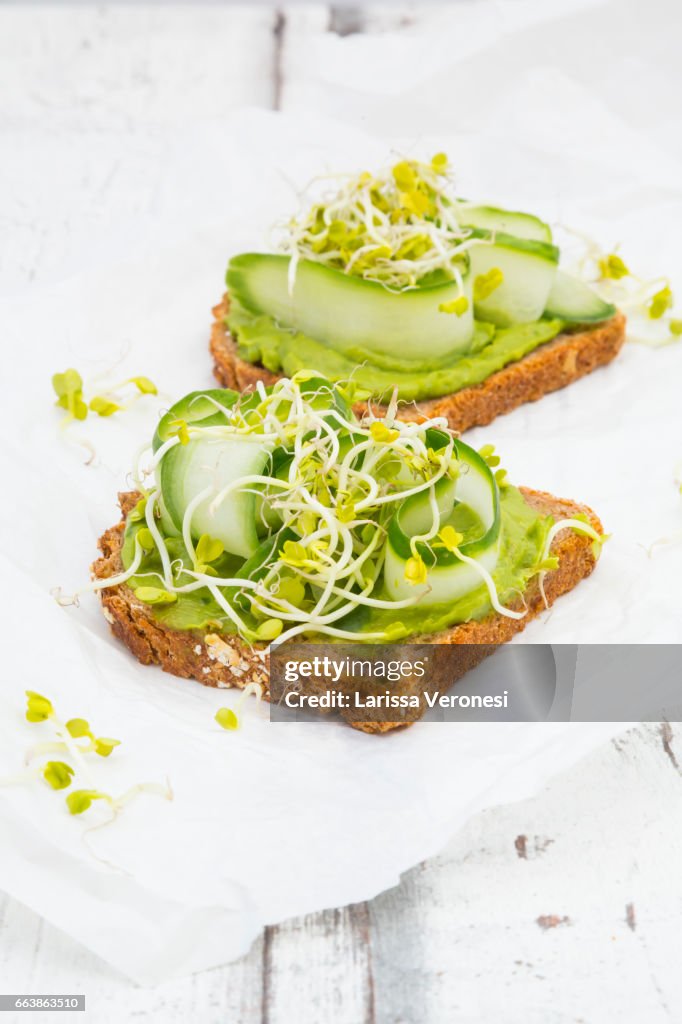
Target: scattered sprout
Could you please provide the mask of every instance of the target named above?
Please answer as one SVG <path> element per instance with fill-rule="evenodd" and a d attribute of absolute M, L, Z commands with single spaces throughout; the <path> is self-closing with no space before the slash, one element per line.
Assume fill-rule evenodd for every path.
<path fill-rule="evenodd" d="M 94 752 L 102 757 L 108 757 L 117 746 L 120 745 L 120 741 L 116 739 L 99 737 L 101 738 L 93 738 Z"/>
<path fill-rule="evenodd" d="M 52 384 L 57 397 L 56 404 L 68 413 L 63 422 L 65 424 L 74 419 L 83 420 L 87 417 L 88 408 L 83 398 L 83 383 L 80 375 L 75 369 L 71 368 L 61 373 L 54 374 L 52 378 Z"/>
<path fill-rule="evenodd" d="M 48 761 L 44 766 L 42 770 L 43 777 L 47 783 L 52 789 L 57 790 L 68 788 L 71 784 L 74 773 L 73 766 L 60 761 Z"/>
<path fill-rule="evenodd" d="M 614 305 L 628 316 L 627 340 L 653 347 L 659 347 L 678 341 L 682 336 L 682 322 L 673 316 L 674 296 L 670 281 L 666 278 L 647 279 L 634 272 L 617 253 L 604 253 L 595 241 L 583 233 L 564 227 L 577 245 L 577 250 L 571 259 L 570 249 L 561 249 L 569 253 L 566 268 L 586 281 L 602 299 Z"/>
<path fill-rule="evenodd" d="M 653 296 L 648 307 L 649 317 L 653 320 L 659 320 L 673 306 L 673 295 L 670 287 L 666 285 Z"/>
<path fill-rule="evenodd" d="M 112 799 L 108 794 L 95 790 L 75 790 L 66 797 L 66 803 L 70 813 L 73 815 L 78 815 L 83 813 L 89 809 L 95 800 L 104 800 L 111 803 Z"/>
<path fill-rule="evenodd" d="M 42 722 L 54 716 L 54 709 L 51 701 L 47 698 L 33 691 L 26 691 L 27 701 L 26 718 L 29 722 L 34 723 Z"/>
<path fill-rule="evenodd" d="M 235 731 L 239 729 L 240 725 L 240 720 L 239 715 L 241 707 L 245 700 L 252 696 L 256 697 L 257 705 L 262 700 L 263 692 L 262 686 L 258 683 L 253 682 L 246 685 L 242 690 L 238 700 L 234 709 L 223 707 L 216 712 L 214 719 L 221 727 L 227 731 Z"/>
<path fill-rule="evenodd" d="M 148 377 L 143 376 L 131 377 L 128 382 L 134 384 L 138 389 L 141 394 L 147 394 L 156 395 L 158 394 L 158 390 L 156 386 Z"/>
<path fill-rule="evenodd" d="M 129 408 L 141 396 L 147 394 L 155 395 L 159 392 L 153 382 L 146 377 L 136 377 L 130 378 L 103 394 L 94 395 L 89 401 L 84 398 L 84 385 L 80 373 L 72 367 L 61 373 L 55 373 L 52 378 L 52 386 L 57 397 L 56 405 L 66 411 L 66 415 L 62 421 L 62 426 L 66 426 L 74 420 L 86 420 L 89 411 L 105 418 Z M 136 389 L 136 395 L 127 401 L 119 392 L 132 384 Z"/>
<path fill-rule="evenodd" d="M 625 277 L 629 276 L 630 272 L 621 257 L 615 253 L 611 253 L 599 260 L 598 263 L 602 278 L 606 279 L 619 280 Z"/>
<path fill-rule="evenodd" d="M 239 720 L 237 715 L 231 708 L 223 707 L 216 712 L 215 721 L 224 729 L 228 731 L 233 731 L 239 729 Z"/>
<path fill-rule="evenodd" d="M 86 737 L 90 738 L 92 735 L 89 724 L 86 720 L 75 718 L 67 721 L 66 724 L 66 728 L 71 736 L 75 739 Z"/>
<path fill-rule="evenodd" d="M 104 396 L 99 395 L 90 400 L 89 409 L 97 414 L 101 417 L 108 417 L 121 410 L 122 406 Z"/>

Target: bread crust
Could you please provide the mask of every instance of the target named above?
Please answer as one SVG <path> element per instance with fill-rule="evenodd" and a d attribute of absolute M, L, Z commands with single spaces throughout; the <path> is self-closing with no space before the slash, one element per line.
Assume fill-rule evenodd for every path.
<path fill-rule="evenodd" d="M 269 655 L 264 645 L 252 647 L 236 636 L 222 637 L 200 631 L 173 631 L 155 621 L 148 606 L 139 601 L 126 583 L 99 591 L 104 614 L 113 632 L 143 665 L 159 665 L 166 671 L 182 678 L 192 678 L 205 685 L 220 688 L 243 688 L 252 682 L 261 685 L 264 699 L 269 699 Z M 469 649 L 469 664 L 463 666 L 463 672 L 480 661 L 498 645 L 507 642 L 545 609 L 537 578 L 530 582 L 524 596 L 528 612 L 523 619 L 512 619 L 493 612 L 481 621 L 464 623 L 435 634 L 408 638 L 410 643 L 481 645 L 480 657 L 473 647 Z M 546 574 L 544 588 L 548 606 L 592 573 L 596 560 L 590 538 L 568 529 L 558 532 L 551 550 L 560 559 L 558 568 Z M 119 493 L 122 520 L 106 531 L 98 541 L 101 557 L 92 564 L 93 578 L 106 579 L 122 571 L 121 553 L 126 517 L 141 495 L 135 492 Z M 543 492 L 520 488 L 525 500 L 534 510 L 561 519 L 583 514 L 598 533 L 603 534 L 602 522 L 589 507 Z M 348 723 L 366 732 L 383 733 L 398 727 L 396 721 Z M 519 597 L 510 607 L 520 609 L 523 601 Z"/>
<path fill-rule="evenodd" d="M 419 421 L 433 417 L 447 417 L 451 429 L 461 432 L 476 426 L 487 425 L 497 417 L 564 387 L 612 361 L 620 351 L 625 338 L 625 317 L 620 312 L 611 319 L 589 329 L 562 334 L 491 375 L 482 383 L 445 396 L 403 405 L 400 409 L 400 419 Z M 209 346 L 214 362 L 214 376 L 222 386 L 241 391 L 253 389 L 260 380 L 268 387 L 282 376 L 241 359 L 235 342 L 225 324 L 229 301 L 227 293 L 213 311 L 214 318 Z M 361 402 L 355 409 L 361 414 L 367 411 L 367 406 Z"/>

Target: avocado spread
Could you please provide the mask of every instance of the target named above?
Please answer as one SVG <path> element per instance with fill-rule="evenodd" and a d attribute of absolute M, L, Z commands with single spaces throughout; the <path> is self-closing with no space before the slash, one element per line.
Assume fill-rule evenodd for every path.
<path fill-rule="evenodd" d="M 225 322 L 237 344 L 239 356 L 246 361 L 262 365 L 269 370 L 289 376 L 311 366 L 332 381 L 352 380 L 360 391 L 379 399 L 388 397 L 397 384 L 399 398 L 404 401 L 418 401 L 450 394 L 482 382 L 492 374 L 556 337 L 567 326 L 563 320 L 545 319 L 501 329 L 478 321 L 470 350 L 465 356 L 435 366 L 426 362 L 415 368 L 402 363 L 398 352 L 395 358 L 377 358 L 375 353 L 358 349 L 351 356 L 343 354 L 300 332 L 280 327 L 272 317 L 252 313 L 232 298 Z"/>
<path fill-rule="evenodd" d="M 503 483 L 500 488 L 501 518 L 501 544 L 498 562 L 493 575 L 500 600 L 507 601 L 526 588 L 528 579 L 537 572 L 547 534 L 553 522 L 552 518 L 538 516 L 515 487 Z M 487 587 L 483 584 L 456 601 L 422 607 L 418 604 L 407 609 L 391 610 L 359 606 L 336 624 L 357 633 L 358 642 L 363 642 L 363 635 L 385 630 L 388 642 L 398 642 L 415 634 L 428 635 L 462 622 L 482 619 L 492 610 Z M 235 627 L 205 586 L 197 590 L 179 594 L 174 603 L 149 606 L 153 617 L 168 628 L 176 630 L 205 630 L 209 628 L 225 633 L 236 633 Z M 139 574 L 129 580 L 127 585 L 134 589 L 148 583 L 150 576 L 162 570 L 158 551 L 145 554 Z M 135 533 L 146 525 L 143 518 L 128 517 L 122 554 L 123 567 L 128 568 L 133 558 Z M 243 560 L 224 553 L 214 566 L 218 576 L 237 572 Z M 165 537 L 170 556 L 192 566 L 180 537 Z M 471 517 L 471 525 L 467 529 L 464 515 L 458 524 L 466 534 L 477 529 L 476 517 Z M 382 590 L 378 590 L 376 597 L 386 597 Z"/>

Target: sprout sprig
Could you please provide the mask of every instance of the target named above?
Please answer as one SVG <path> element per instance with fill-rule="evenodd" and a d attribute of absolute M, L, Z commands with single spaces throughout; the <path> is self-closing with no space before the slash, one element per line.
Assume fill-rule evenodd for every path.
<path fill-rule="evenodd" d="M 620 254 L 617 247 L 611 252 L 605 251 L 596 241 L 586 234 L 564 226 L 565 230 L 577 241 L 580 249 L 573 261 L 573 269 L 606 301 L 611 303 L 629 316 L 628 340 L 651 347 L 661 347 L 679 341 L 682 336 L 682 319 L 675 316 L 675 299 L 670 279 L 666 277 L 647 278 L 636 273 Z"/>
<path fill-rule="evenodd" d="M 158 388 L 147 376 L 134 376 L 119 382 L 101 393 L 94 394 L 89 398 L 84 397 L 84 383 L 81 375 L 75 368 L 69 368 L 63 372 L 52 375 L 52 387 L 57 397 L 54 405 L 66 411 L 60 422 L 60 429 L 64 430 L 73 422 L 86 420 L 90 412 L 101 418 L 106 418 L 129 409 L 141 398 L 146 395 L 158 395 Z M 95 458 L 96 452 L 90 441 L 77 437 L 77 443 L 88 450 L 89 454 L 86 464 L 91 464 Z"/>
<path fill-rule="evenodd" d="M 114 820 L 126 805 L 142 793 L 152 794 L 171 800 L 173 796 L 169 781 L 163 784 L 151 782 L 137 783 L 116 798 L 97 788 L 86 759 L 91 754 L 107 759 L 120 744 L 118 739 L 96 736 L 85 718 L 72 718 L 64 722 L 58 717 L 52 701 L 41 693 L 29 690 L 26 694 L 25 719 L 32 724 L 49 724 L 57 737 L 34 745 L 27 750 L 24 760 L 26 767 L 13 775 L 0 778 L 0 785 L 18 785 L 41 780 L 54 791 L 70 790 L 65 798 L 66 807 L 71 815 L 79 815 L 88 810 L 95 801 L 101 801 L 109 807 L 111 815 L 105 825 Z M 39 757 L 55 753 L 65 754 L 71 761 L 51 759 L 39 764 L 32 763 Z M 72 788 L 75 781 L 82 778 L 86 784 L 84 788 Z"/>
<path fill-rule="evenodd" d="M 462 292 L 462 270 L 468 249 L 485 242 L 460 225 L 457 218 L 458 201 L 454 193 L 451 169 L 446 155 L 438 152 L 429 163 L 406 158 L 373 174 L 366 172 L 334 179 L 335 189 L 330 189 L 304 213 L 282 226 L 282 235 L 278 240 L 279 248 L 291 256 L 289 282 L 292 288 L 298 262 L 304 258 L 380 284 L 390 290 L 399 291 L 415 287 L 428 274 L 439 270 L 456 282 Z M 462 294 L 447 311 L 461 315 L 466 310 L 466 299 Z"/>
<path fill-rule="evenodd" d="M 270 452 L 280 445 L 288 454 L 277 477 L 266 472 L 242 476 L 221 487 L 217 481 L 206 485 L 186 504 L 178 538 L 165 537 L 158 516 L 160 493 L 155 484 L 130 514 L 132 556 L 125 571 L 93 582 L 89 588 L 98 590 L 130 582 L 138 601 L 167 609 L 182 596 L 202 590 L 211 596 L 229 628 L 250 644 L 280 643 L 301 635 L 319 635 L 352 640 L 356 634 L 341 622 L 357 608 L 397 611 L 417 606 L 429 584 L 429 574 L 419 548 L 445 546 L 463 563 L 470 560 L 450 533 L 441 531 L 435 487 L 445 478 L 455 481 L 462 470 L 455 453 L 455 440 L 442 416 L 415 423 L 398 420 L 395 396 L 381 417 L 370 410 L 360 421 L 336 402 L 328 402 L 333 386 L 324 381 L 309 387 L 310 374 L 304 372 L 277 382 L 270 391 L 257 388 L 258 402 L 247 396 L 228 408 L 215 403 L 222 421 L 205 427 L 194 421 L 186 425 L 190 441 L 234 439 L 240 435 L 256 435 Z M 224 573 L 223 543 L 203 532 L 197 539 L 193 516 L 202 503 L 215 513 L 234 492 L 257 492 L 263 509 L 276 518 L 283 540 L 273 543 L 251 575 Z M 405 567 L 405 580 L 414 585 L 414 592 L 395 600 L 379 589 L 387 547 L 387 528 L 397 506 L 418 493 L 426 496 L 433 513 L 431 528 L 411 538 L 412 555 Z M 494 578 L 471 557 L 470 566 L 478 572 L 496 612 L 517 619 L 527 612 L 507 607 L 499 599 Z M 141 452 L 136 476 L 146 478 L 143 462 L 157 471 L 167 452 L 183 441 L 174 433 L 150 458 Z M 480 453 L 494 471 L 500 487 L 506 486 L 498 457 L 488 445 Z M 442 448 L 434 451 L 428 440 L 431 429 L 447 436 Z M 362 637 L 379 641 L 391 640 L 390 625 Z M 178 558 L 178 544 L 186 554 Z"/>

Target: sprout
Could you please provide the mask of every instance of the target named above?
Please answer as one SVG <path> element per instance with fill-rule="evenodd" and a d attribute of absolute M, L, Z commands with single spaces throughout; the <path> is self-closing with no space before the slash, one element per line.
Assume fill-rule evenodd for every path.
<path fill-rule="evenodd" d="M 80 421 L 86 420 L 90 411 L 103 418 L 107 418 L 130 407 L 144 394 L 157 394 L 156 386 L 147 377 L 133 377 L 121 383 L 117 388 L 124 388 L 132 383 L 137 388 L 135 396 L 126 402 L 124 396 L 117 394 L 115 390 L 93 396 L 89 401 L 84 398 L 82 377 L 75 369 L 71 368 L 63 372 L 54 374 L 52 378 L 52 385 L 57 397 L 56 405 L 66 411 L 66 415 L 62 418 L 60 425 L 61 430 L 67 427 L 75 420 Z M 89 456 L 85 464 L 90 466 L 96 458 L 96 450 L 88 439 L 71 437 L 77 444 L 87 449 Z"/>
<path fill-rule="evenodd" d="M 116 412 L 121 410 L 122 406 L 104 396 L 96 396 L 89 402 L 89 409 L 102 417 L 108 417 Z"/>
<path fill-rule="evenodd" d="M 70 786 L 74 773 L 74 768 L 64 762 L 56 761 L 48 761 L 43 767 L 42 772 L 43 778 L 50 787 L 55 790 L 61 790 Z"/>
<path fill-rule="evenodd" d="M 66 797 L 66 803 L 69 810 L 70 814 L 75 815 L 81 814 L 88 810 L 95 800 L 106 800 L 109 804 L 113 802 L 111 797 L 107 794 L 96 790 L 75 790 Z"/>
<path fill-rule="evenodd" d="M 494 291 L 504 283 L 504 275 L 501 269 L 495 267 L 483 274 L 477 276 L 474 281 L 474 298 L 476 302 L 481 302 L 488 298 Z"/>
<path fill-rule="evenodd" d="M 220 611 L 211 617 L 210 629 L 226 627 L 251 644 L 282 643 L 301 634 L 353 639 L 357 634 L 342 621 L 358 607 L 388 610 L 413 607 L 422 597 L 429 573 L 418 544 L 448 544 L 460 558 L 458 535 L 447 530 L 438 538 L 442 515 L 435 497 L 436 483 L 446 478 L 454 481 L 460 471 L 453 434 L 442 416 L 410 423 L 396 419 L 396 401 L 391 402 L 383 419 L 370 414 L 360 421 L 331 400 L 337 390 L 326 381 L 306 388 L 314 373 L 307 371 L 258 391 L 258 403 L 246 398 L 223 411 L 222 422 L 208 426 L 176 420 L 174 434 L 153 454 L 152 461 L 157 468 L 168 451 L 181 442 L 182 424 L 196 438 L 217 442 L 255 435 L 269 450 L 284 449 L 288 456 L 277 476 L 263 473 L 240 476 L 221 488 L 219 481 L 210 482 L 186 503 L 178 537 L 164 537 L 156 511 L 161 497 L 158 487 L 148 490 L 132 516 L 132 557 L 125 572 L 93 584 L 97 589 L 119 585 L 134 577 L 134 594 L 140 601 L 162 607 L 198 590 L 212 599 Z M 271 544 L 264 543 L 262 562 L 248 573 L 221 575 L 223 542 L 203 532 L 196 540 L 195 513 L 201 505 L 215 515 L 222 502 L 238 492 L 258 494 L 266 527 L 276 515 L 277 528 L 268 527 Z M 415 587 L 414 595 L 396 602 L 380 596 L 389 524 L 397 507 L 411 495 L 427 495 L 433 514 L 428 532 L 410 538 L 411 556 L 405 568 L 406 577 Z M 391 640 L 391 624 L 379 630 L 363 632 L 363 640 Z M 481 452 L 491 467 L 500 463 L 491 446 Z M 443 436 L 442 448 L 434 449 L 433 430 Z M 490 576 L 484 579 L 491 593 L 496 588 Z"/>
<path fill-rule="evenodd" d="M 383 444 L 389 444 L 396 440 L 400 435 L 399 431 L 395 429 L 390 429 L 382 420 L 376 420 L 370 424 L 370 435 L 375 442 Z"/>
<path fill-rule="evenodd" d="M 224 546 L 222 542 L 214 538 L 212 538 L 207 534 L 203 534 L 200 538 L 196 547 L 195 554 L 197 561 L 197 571 L 206 571 L 206 566 L 215 561 L 224 553 Z"/>
<path fill-rule="evenodd" d="M 224 729 L 228 731 L 233 731 L 239 729 L 239 720 L 237 715 L 231 708 L 223 707 L 216 712 L 215 721 Z"/>
<path fill-rule="evenodd" d="M 27 701 L 26 718 L 29 722 L 34 723 L 45 721 L 49 718 L 54 717 L 54 707 L 49 699 L 34 691 L 26 691 Z"/>
<path fill-rule="evenodd" d="M 549 605 L 544 588 L 544 582 L 547 572 L 557 567 L 558 561 L 551 553 L 551 546 L 557 534 L 566 529 L 572 529 L 589 537 L 593 540 L 593 555 L 598 558 L 602 547 L 608 537 L 597 532 L 585 517 L 580 514 L 576 517 L 560 520 L 552 525 L 547 534 L 541 555 L 538 564 L 534 567 L 533 575 L 537 574 L 539 587 L 543 602 L 547 609 Z"/>
<path fill-rule="evenodd" d="M 469 308 L 469 301 L 466 296 L 463 295 L 451 301 L 439 304 L 438 309 L 441 312 L 449 314 L 454 314 L 461 317 Z"/>
<path fill-rule="evenodd" d="M 621 257 L 615 253 L 611 253 L 600 259 L 598 263 L 602 278 L 606 279 L 619 280 L 625 277 L 629 276 L 630 272 Z"/>
<path fill-rule="evenodd" d="M 147 394 L 156 395 L 158 394 L 158 390 L 156 386 L 148 377 L 142 376 L 129 378 L 128 382 L 134 384 L 141 394 Z"/>
<path fill-rule="evenodd" d="M 243 687 L 242 691 L 234 709 L 223 707 L 216 712 L 214 719 L 225 731 L 237 731 L 240 727 L 240 720 L 239 716 L 240 710 L 245 700 L 252 695 L 256 697 L 257 704 L 260 704 L 263 694 L 263 687 L 258 683 L 252 682 Z"/>
<path fill-rule="evenodd" d="M 463 534 L 455 531 L 453 527 L 448 525 L 438 532 L 438 536 L 445 549 L 454 554 L 464 538 Z"/>
<path fill-rule="evenodd" d="M 177 601 L 177 593 L 161 588 L 149 586 L 141 586 L 134 589 L 135 597 L 143 603 L 155 605 L 173 603 Z"/>
<path fill-rule="evenodd" d="M 653 320 L 658 320 L 673 306 L 673 295 L 670 287 L 666 285 L 661 289 L 655 293 L 650 302 L 648 308 L 649 317 Z"/>
<path fill-rule="evenodd" d="M 426 566 L 421 556 L 418 554 L 411 557 L 406 561 L 404 574 L 406 581 L 412 585 L 424 585 L 427 581 L 427 571 Z"/>
<path fill-rule="evenodd" d="M 298 218 L 293 218 L 285 225 L 278 247 L 290 254 L 289 287 L 293 290 L 297 266 L 301 259 L 307 259 L 381 284 L 389 290 L 400 291 L 417 286 L 426 275 L 435 272 L 443 273 L 462 290 L 461 268 L 472 245 L 486 244 L 485 240 L 472 237 L 472 230 L 460 226 L 457 219 L 457 199 L 452 189 L 447 156 L 438 152 L 428 164 L 407 158 L 373 175 L 367 172 L 339 180 L 335 191 L 331 191 Z"/>
<path fill-rule="evenodd" d="M 682 336 L 682 323 L 671 315 L 674 302 L 673 290 L 667 278 L 647 279 L 632 271 L 617 253 L 605 253 L 595 241 L 586 235 L 564 226 L 565 230 L 578 241 L 578 252 L 569 263 L 569 269 L 589 283 L 599 296 L 628 315 L 628 340 L 652 347 L 659 347 L 678 341 Z"/>

